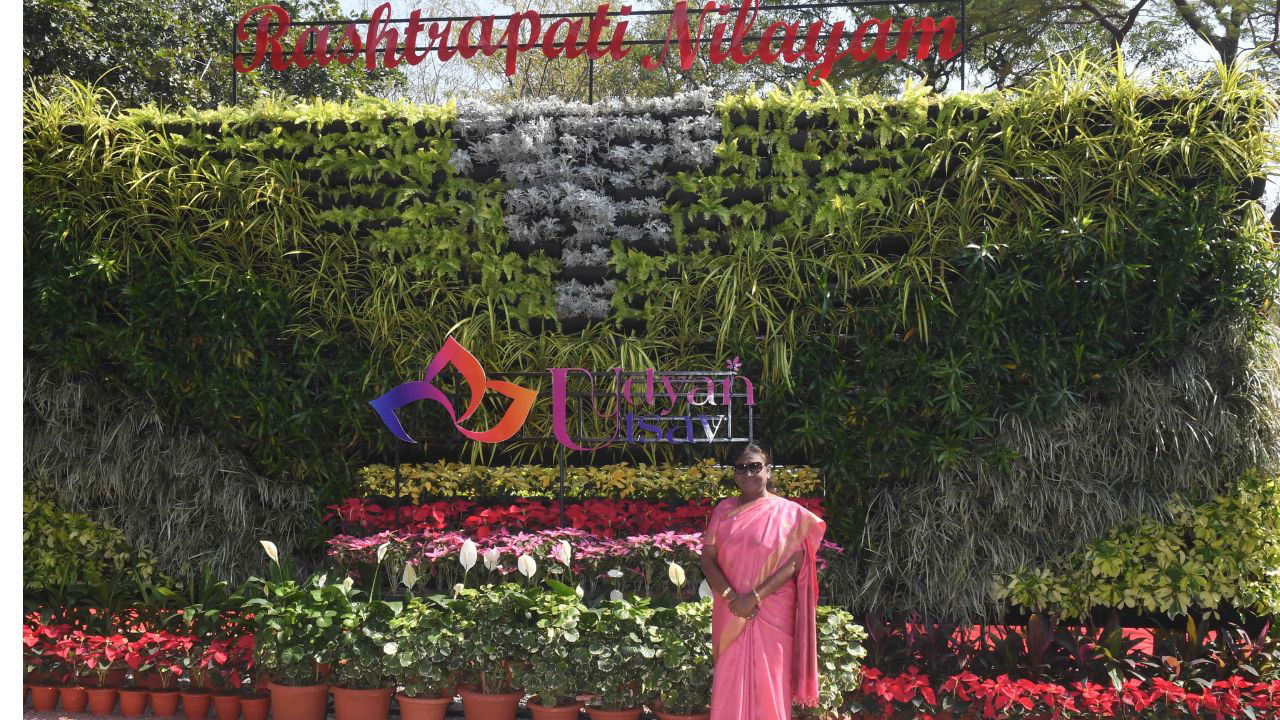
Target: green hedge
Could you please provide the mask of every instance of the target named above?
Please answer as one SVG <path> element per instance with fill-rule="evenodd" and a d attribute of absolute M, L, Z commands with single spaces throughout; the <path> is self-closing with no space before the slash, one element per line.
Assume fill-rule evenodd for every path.
<path fill-rule="evenodd" d="M 824 465 L 833 500 L 832 539 L 864 548 L 851 561 L 842 597 L 851 603 L 964 612 L 990 607 L 986 578 L 1067 553 L 1127 520 L 1156 513 L 1174 493 L 1216 494 L 1249 466 L 1276 463 L 1277 419 L 1262 307 L 1276 292 L 1276 252 L 1256 198 L 1265 160 L 1277 153 L 1264 125 L 1276 115 L 1276 95 L 1246 75 L 1140 82 L 1081 65 L 1058 68 L 1018 93 L 935 97 L 912 90 L 897 99 L 800 92 L 725 98 L 716 105 L 722 139 L 709 166 L 672 157 L 655 166 L 670 182 L 661 213 L 672 229 L 671 244 L 654 248 L 611 241 L 607 275 L 615 284 L 608 318 L 580 327 L 557 315 L 556 286 L 575 274 L 548 248 L 513 243 L 503 222 L 510 184 L 491 166 L 455 170 L 449 159 L 476 149 L 484 126 L 452 107 L 420 108 L 370 100 L 349 104 L 270 104 L 205 112 L 100 111 L 89 93 L 26 97 L 24 247 L 27 362 L 88 372 L 154 399 L 178 423 L 199 427 L 269 476 L 312 482 L 325 500 L 350 490 L 352 467 L 390 460 L 394 441 L 367 408 L 369 398 L 415 375 L 450 333 L 491 369 L 540 370 L 547 367 L 718 368 L 733 355 L 762 387 L 758 432 L 786 462 Z M 544 121 L 555 143 L 603 117 L 678 126 L 699 111 L 652 104 L 615 106 L 531 105 L 499 112 L 494 127 Z M 439 413 L 407 414 L 421 437 L 453 437 Z M 1112 419 L 1111 445 L 1089 432 L 1085 416 Z M 600 168 L 619 173 L 629 163 L 610 159 L 602 136 Z M 1096 506 L 1069 507 L 1071 496 L 1092 498 Z M 535 415 L 528 429 L 546 430 L 549 418 Z"/>

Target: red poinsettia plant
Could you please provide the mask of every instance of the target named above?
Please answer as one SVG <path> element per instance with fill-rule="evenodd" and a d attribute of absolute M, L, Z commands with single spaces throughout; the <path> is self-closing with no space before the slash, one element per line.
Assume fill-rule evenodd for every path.
<path fill-rule="evenodd" d="M 160 676 L 162 690 L 176 689 L 177 679 L 184 673 L 184 660 L 196 643 L 196 638 L 186 635 L 180 635 L 164 631 L 157 632 L 145 632 L 133 643 L 126 657 L 127 664 L 135 671 L 154 671 Z"/>
<path fill-rule="evenodd" d="M 245 677 L 252 672 L 253 666 L 254 635 L 248 635 L 219 637 L 214 639 L 204 648 L 200 664 L 212 680 L 215 690 L 221 693 L 227 693 L 240 690 L 244 684 Z"/>
<path fill-rule="evenodd" d="M 90 637 L 77 628 L 59 638 L 53 646 L 52 653 L 55 659 L 54 664 L 54 676 L 62 678 L 64 682 L 75 684 L 90 674 L 92 667 L 89 663 L 91 660 Z"/>
<path fill-rule="evenodd" d="M 56 651 L 59 642 L 73 630 L 69 624 L 45 624 L 36 619 L 24 623 L 23 632 L 24 670 L 29 682 L 37 684 L 49 683 L 54 684 L 61 679 L 58 672 L 63 661 Z"/>
<path fill-rule="evenodd" d="M 107 687 L 107 675 L 112 671 L 124 668 L 126 658 L 131 648 L 131 644 L 125 636 L 118 634 L 111 635 L 87 635 L 83 637 L 84 665 L 95 680 L 96 687 Z"/>
<path fill-rule="evenodd" d="M 935 682 L 913 666 L 904 673 L 886 676 L 873 667 L 866 670 L 860 697 L 853 707 L 865 717 L 881 720 L 965 720 L 1017 718 L 1041 720 L 1096 719 L 1157 717 L 1178 720 L 1280 717 L 1280 680 L 1254 681 L 1236 675 L 1213 682 L 1179 682 L 1159 677 L 1148 679 L 1135 678 L 1105 684 L 1082 681 L 1061 684 L 1013 678 L 1007 675 L 984 677 L 968 671 Z"/>

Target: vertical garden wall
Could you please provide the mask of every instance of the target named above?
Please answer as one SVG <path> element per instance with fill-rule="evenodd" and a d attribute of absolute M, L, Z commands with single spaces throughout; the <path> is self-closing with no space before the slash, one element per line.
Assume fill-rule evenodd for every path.
<path fill-rule="evenodd" d="M 913 609 L 956 616 L 993 610 L 1001 601 L 1078 612 L 1066 596 L 1172 612 L 1224 600 L 1257 610 L 1274 609 L 1278 597 L 1263 572 L 1277 551 L 1266 538 L 1276 522 L 1275 476 L 1280 458 L 1280 366 L 1274 308 L 1279 254 L 1257 198 L 1276 143 L 1264 130 L 1277 113 L 1276 95 L 1244 74 L 1139 82 L 1081 66 L 1056 70 L 1018 93 L 884 98 L 822 93 L 579 104 L 417 107 L 382 102 L 278 104 L 185 113 L 110 109 L 88 91 L 26 98 L 24 139 L 25 473 L 30 488 L 118 528 L 171 572 L 210 559 L 227 571 L 247 571 L 245 546 L 261 534 L 315 541 L 319 507 L 355 492 L 358 468 L 393 459 L 394 443 L 366 402 L 419 372 L 448 335 L 457 338 L 491 370 L 536 371 L 550 367 L 718 369 L 735 356 L 760 387 L 760 436 L 783 462 L 822 468 L 831 538 L 847 549 L 828 572 L 831 599 L 861 609 Z M 1212 515 L 1261 537 L 1241 561 L 1192 533 L 1168 532 L 1169 553 L 1198 553 L 1202 576 L 1175 579 L 1132 534 L 1194 521 L 1194 508 L 1239 501 L 1250 511 Z M 441 413 L 407 413 L 420 437 L 453 437 Z M 514 445 L 493 461 L 552 461 L 536 447 Z M 239 533 L 225 533 L 210 519 L 244 514 Z M 1102 547 L 1111 553 L 1103 573 L 1081 572 Z M 465 445 L 438 454 L 484 459 Z M 626 459 L 617 452 L 574 462 Z M 1100 576 L 1112 585 L 1077 591 Z"/>

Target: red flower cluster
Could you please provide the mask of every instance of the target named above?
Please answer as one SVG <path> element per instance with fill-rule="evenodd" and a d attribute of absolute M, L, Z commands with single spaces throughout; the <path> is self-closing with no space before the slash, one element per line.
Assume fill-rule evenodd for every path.
<path fill-rule="evenodd" d="M 608 538 L 666 532 L 689 533 L 702 531 L 717 500 L 694 500 L 683 504 L 638 500 L 589 499 L 564 503 L 564 526 Z M 496 529 L 534 531 L 561 527 L 559 506 L 555 501 L 543 499 L 521 499 L 499 505 L 485 506 L 469 500 L 441 501 L 399 508 L 401 529 L 424 530 L 461 530 L 478 539 L 483 539 Z M 330 505 L 325 521 L 338 518 L 347 534 L 373 534 L 392 529 L 396 526 L 396 509 L 368 499 L 350 498 L 340 504 Z M 821 498 L 796 498 L 795 501 L 821 516 L 823 512 Z"/>
<path fill-rule="evenodd" d="M 194 683 L 197 676 L 211 675 L 219 687 L 240 687 L 243 676 L 253 668 L 254 637 L 250 634 L 213 638 L 205 638 L 162 630 L 150 631 L 141 626 L 126 627 L 121 633 L 94 634 L 68 624 L 47 625 L 29 617 L 23 631 L 25 671 L 31 681 L 58 684 L 75 681 L 103 685 L 109 671 L 132 670 L 135 674 L 154 673 L 163 689 L 173 687 L 178 677 L 190 674 Z"/>
<path fill-rule="evenodd" d="M 205 650 L 200 660 L 200 666 L 208 672 L 214 680 L 215 686 L 221 689 L 233 688 L 239 689 L 242 685 L 244 675 L 253 668 L 255 640 L 254 635 L 243 635 L 236 637 L 215 638 Z"/>
<path fill-rule="evenodd" d="M 952 720 L 1022 718 L 1041 720 L 1069 720 L 1077 718 L 1159 717 L 1173 719 L 1274 718 L 1280 716 L 1280 680 L 1254 682 L 1238 676 L 1186 686 L 1159 677 L 1148 680 L 1131 679 L 1119 685 L 1078 682 L 1063 685 L 1008 677 L 982 677 L 970 672 L 951 676 L 937 685 L 913 666 L 906 673 L 886 677 L 873 667 L 866 670 L 859 705 L 865 717 L 887 720 Z"/>

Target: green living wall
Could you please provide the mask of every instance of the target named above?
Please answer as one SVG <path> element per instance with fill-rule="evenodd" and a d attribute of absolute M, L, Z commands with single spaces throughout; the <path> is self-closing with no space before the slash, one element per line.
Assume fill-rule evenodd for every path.
<path fill-rule="evenodd" d="M 100 473 L 76 473 L 75 442 L 53 432 L 47 409 L 62 387 L 90 387 L 103 403 L 146 397 L 159 421 L 240 462 L 240 497 L 287 488 L 254 530 L 305 536 L 304 496 L 327 501 L 351 491 L 355 467 L 392 460 L 394 443 L 366 402 L 418 373 L 450 334 L 491 370 L 541 370 L 547 367 L 717 369 L 734 356 L 760 387 L 760 436 L 783 462 L 823 467 L 832 539 L 850 548 L 831 592 L 851 606 L 961 614 L 991 611 L 1009 574 L 1067 557 L 1129 522 L 1170 519 L 1170 503 L 1209 503 L 1250 470 L 1269 476 L 1280 461 L 1280 373 L 1274 315 L 1278 253 L 1258 200 L 1275 141 L 1264 129 L 1277 112 L 1276 94 L 1244 74 L 1140 82 L 1082 64 L 1053 70 L 1024 91 L 939 97 L 909 90 L 900 99 L 802 92 L 714 99 L 700 95 L 630 103 L 409 106 L 370 99 L 348 104 L 272 102 L 200 113 L 113 109 L 88 91 L 26 98 L 24 141 L 25 360 L 28 370 L 27 476 L 62 489 L 71 511 L 110 511 L 116 527 L 129 513 L 100 486 L 133 482 L 153 493 L 167 486 L 162 471 L 141 460 Z M 140 523 L 129 537 L 169 570 L 192 560 L 157 543 Z M 406 426 L 418 437 L 453 437 L 441 413 L 407 412 Z M 514 447 L 512 457 L 550 462 L 533 447 Z M 185 478 L 217 484 L 215 464 Z M 549 417 L 534 415 L 529 429 L 546 430 Z"/>

